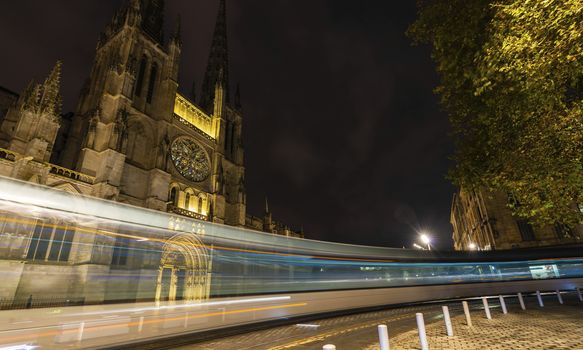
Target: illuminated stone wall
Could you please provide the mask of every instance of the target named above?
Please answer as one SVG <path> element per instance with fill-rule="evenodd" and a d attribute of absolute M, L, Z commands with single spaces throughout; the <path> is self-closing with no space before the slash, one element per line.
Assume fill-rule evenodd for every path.
<path fill-rule="evenodd" d="M 507 205 L 508 201 L 507 196 L 501 193 L 481 191 L 468 191 L 462 190 L 455 194 L 453 199 L 450 219 L 453 231 L 454 250 L 479 250 L 506 249 L 575 244 L 583 243 L 583 226 L 579 225 L 573 229 L 569 229 L 561 225 L 540 227 L 533 227 L 525 220 L 514 217 Z"/>

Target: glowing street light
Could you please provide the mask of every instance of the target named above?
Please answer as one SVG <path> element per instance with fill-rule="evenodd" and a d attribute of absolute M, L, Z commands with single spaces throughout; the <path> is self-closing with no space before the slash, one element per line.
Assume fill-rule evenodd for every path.
<path fill-rule="evenodd" d="M 420 240 L 427 246 L 427 250 L 431 250 L 430 244 L 431 240 L 429 236 L 425 233 L 422 233 L 420 236 Z"/>
<path fill-rule="evenodd" d="M 470 250 L 475 250 L 477 247 L 475 243 L 470 243 L 468 247 L 469 247 Z"/>

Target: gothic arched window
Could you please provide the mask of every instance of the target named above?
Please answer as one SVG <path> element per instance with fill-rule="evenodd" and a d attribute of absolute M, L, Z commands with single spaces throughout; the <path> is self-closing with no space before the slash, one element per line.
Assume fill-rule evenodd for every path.
<path fill-rule="evenodd" d="M 202 213 L 203 202 L 203 198 L 201 197 L 199 197 L 198 204 L 198 209 L 197 211 L 198 213 Z"/>
<path fill-rule="evenodd" d="M 188 210 L 190 209 L 190 199 L 191 195 L 190 193 L 186 193 L 185 200 L 185 209 Z"/>
<path fill-rule="evenodd" d="M 135 95 L 140 97 L 142 89 L 144 81 L 147 63 L 147 57 L 143 56 L 141 60 L 136 84 Z"/>
<path fill-rule="evenodd" d="M 172 204 L 176 205 L 177 203 L 177 189 L 176 187 L 172 187 L 170 191 L 169 200 Z"/>
<path fill-rule="evenodd" d="M 151 68 L 149 80 L 149 84 L 146 99 L 147 103 L 151 103 L 153 96 L 156 81 L 158 72 L 158 67 L 156 63 L 154 63 Z"/>

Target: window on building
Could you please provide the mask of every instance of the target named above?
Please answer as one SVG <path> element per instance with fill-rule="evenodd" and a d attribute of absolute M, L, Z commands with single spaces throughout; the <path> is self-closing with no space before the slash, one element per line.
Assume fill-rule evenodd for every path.
<path fill-rule="evenodd" d="M 129 239 L 124 237 L 116 237 L 115 245 L 113 251 L 111 264 L 115 266 L 121 266 L 126 265 L 129 253 Z"/>
<path fill-rule="evenodd" d="M 172 204 L 177 205 L 177 189 L 176 187 L 172 187 L 170 191 L 169 200 Z"/>
<path fill-rule="evenodd" d="M 151 103 L 152 101 L 156 81 L 158 72 L 158 67 L 156 63 L 155 62 L 152 66 L 150 71 L 150 75 L 146 99 L 147 103 Z"/>
<path fill-rule="evenodd" d="M 135 95 L 137 96 L 141 96 L 141 93 L 143 86 L 145 75 L 147 63 L 147 57 L 143 56 L 141 60 L 139 69 L 138 73 L 138 77 L 136 82 Z"/>
<path fill-rule="evenodd" d="M 203 202 L 203 198 L 201 197 L 199 197 L 198 204 L 198 209 L 197 211 L 198 213 L 202 213 Z"/>
<path fill-rule="evenodd" d="M 32 236 L 27 254 L 27 259 L 41 261 L 55 261 L 64 262 L 68 261 L 74 234 L 74 230 L 72 227 L 57 225 L 45 222 L 39 221 L 35 227 Z"/>
<path fill-rule="evenodd" d="M 529 224 L 527 220 L 523 219 L 519 219 L 518 221 L 517 219 L 517 223 L 521 237 L 523 241 L 531 241 L 535 240 L 535 236 L 534 231 L 532 225 Z"/>
<path fill-rule="evenodd" d="M 573 233 L 572 229 L 568 226 L 564 224 L 555 224 L 554 228 L 558 238 L 561 239 L 568 239 L 573 237 Z"/>
<path fill-rule="evenodd" d="M 186 210 L 190 210 L 190 199 L 191 195 L 190 193 L 186 193 L 185 200 L 185 208 Z"/>

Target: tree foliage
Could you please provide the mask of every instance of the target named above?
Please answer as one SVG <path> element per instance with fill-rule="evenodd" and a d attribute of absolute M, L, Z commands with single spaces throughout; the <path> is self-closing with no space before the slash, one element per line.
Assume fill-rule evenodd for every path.
<path fill-rule="evenodd" d="M 442 104 L 450 116 L 455 144 L 454 166 L 450 171 L 450 178 L 458 185 L 465 188 L 486 188 L 507 193 L 516 200 L 510 205 L 516 215 L 528 218 L 535 224 L 567 223 L 571 225 L 583 222 L 583 215 L 573 208 L 576 202 L 583 204 L 583 0 L 427 0 L 419 2 L 419 17 L 407 32 L 416 43 L 430 43 L 441 82 L 435 91 L 440 94 Z"/>

